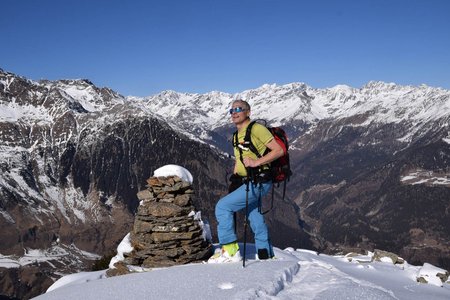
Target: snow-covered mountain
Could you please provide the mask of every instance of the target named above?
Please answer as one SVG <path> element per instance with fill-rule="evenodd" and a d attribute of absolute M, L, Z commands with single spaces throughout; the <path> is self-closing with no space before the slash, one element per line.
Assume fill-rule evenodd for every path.
<path fill-rule="evenodd" d="M 448 217 L 450 193 L 450 91 L 426 86 L 401 86 L 391 83 L 371 82 L 360 88 L 337 86 L 327 89 L 315 89 L 305 84 L 267 85 L 234 95 L 218 92 L 203 94 L 189 94 L 170 91 L 143 98 L 122 96 L 107 88 L 99 88 L 87 80 L 31 81 L 0 69 L 0 224 L 2 228 L 0 250 L 2 257 L 10 260 L 9 268 L 0 272 L 4 278 L 15 278 L 18 269 L 10 267 L 37 249 L 51 253 L 71 252 L 77 260 L 84 261 L 109 252 L 130 227 L 138 201 L 136 195 L 152 172 L 161 165 L 175 163 L 189 168 L 198 180 L 194 184 L 198 197 L 196 205 L 210 221 L 214 230 L 214 204 L 226 190 L 226 173 L 231 161 L 221 154 L 230 151 L 229 139 L 232 129 L 227 111 L 232 100 L 239 96 L 251 102 L 253 117 L 265 119 L 272 125 L 282 125 L 289 134 L 294 175 L 288 185 L 288 195 L 283 202 L 276 198 L 275 207 L 267 216 L 274 244 L 280 247 L 310 248 L 331 253 L 346 250 L 360 251 L 381 248 L 398 253 L 413 263 L 426 261 L 445 268 L 450 267 L 450 221 Z M 65 269 L 56 259 L 45 267 L 52 270 Z M 74 272 L 74 264 L 66 262 L 64 266 Z M 79 269 L 88 266 L 80 261 Z M 30 270 L 36 266 L 26 262 Z M 59 277 L 49 271 L 52 278 Z"/>
<path fill-rule="evenodd" d="M 233 99 L 240 97 L 249 101 L 252 106 L 252 115 L 265 120 L 275 126 L 279 125 L 288 126 L 302 122 L 309 124 L 316 124 L 320 121 L 328 119 L 339 120 L 357 116 L 363 118 L 352 125 L 361 126 L 372 124 L 391 124 L 408 123 L 409 134 L 399 137 L 402 141 L 409 142 L 416 138 L 415 134 L 431 123 L 441 120 L 448 120 L 450 111 L 449 91 L 424 85 L 418 87 L 412 86 L 400 86 L 393 83 L 377 82 L 373 81 L 358 89 L 343 85 L 325 89 L 315 89 L 303 83 L 293 83 L 280 86 L 267 84 L 257 89 L 245 91 L 234 95 L 218 92 L 213 92 L 206 94 L 197 94 L 177 93 L 173 91 L 166 91 L 156 95 L 144 98 L 128 97 L 127 99 L 135 103 L 144 103 L 146 111 L 159 115 L 164 119 L 175 123 L 180 127 L 194 133 L 208 141 L 208 131 L 213 131 L 230 125 L 227 109 Z"/>
<path fill-rule="evenodd" d="M 0 264 L 2 291 L 12 291 L 9 295 L 22 299 L 41 293 L 54 279 L 64 274 L 90 268 L 93 259 L 112 251 L 125 232 L 129 232 L 138 202 L 136 195 L 139 190 L 145 187 L 146 181 L 156 169 L 163 165 L 174 163 L 188 167 L 196 177 L 197 201 L 204 202 L 203 208 L 212 212 L 214 203 L 208 199 L 218 198 L 225 187 L 224 180 L 225 159 L 206 145 L 193 141 L 181 133 L 181 129 L 175 130 L 161 119 L 137 107 L 118 94 L 106 88 L 97 88 L 87 80 L 70 80 L 34 82 L 7 72 L 0 72 L 0 223 L 2 229 L 0 247 Z M 51 260 L 37 261 L 32 258 L 35 253 L 46 253 Z"/>

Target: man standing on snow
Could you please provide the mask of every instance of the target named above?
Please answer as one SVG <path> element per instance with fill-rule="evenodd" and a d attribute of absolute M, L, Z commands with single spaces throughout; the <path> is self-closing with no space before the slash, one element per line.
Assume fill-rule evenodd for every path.
<path fill-rule="evenodd" d="M 231 193 L 220 199 L 216 206 L 215 212 L 218 223 L 218 238 L 222 248 L 209 259 L 209 263 L 237 262 L 242 260 L 237 241 L 237 236 L 234 229 L 234 220 L 233 213 L 245 209 L 247 196 L 248 196 L 248 209 L 247 214 L 255 239 L 255 243 L 259 259 L 267 259 L 273 257 L 273 252 L 264 218 L 259 209 L 259 201 L 268 193 L 272 186 L 272 180 L 269 175 L 270 171 L 269 163 L 284 155 L 283 150 L 280 145 L 276 142 L 270 131 L 263 125 L 255 123 L 251 129 L 251 141 L 261 155 L 260 159 L 243 144 L 247 128 L 250 123 L 250 105 L 245 101 L 240 99 L 233 101 L 230 111 L 231 119 L 237 129 L 237 140 L 233 139 L 234 152 L 236 159 L 233 177 L 243 183 L 249 180 L 249 190 L 247 195 L 246 184 L 243 184 Z M 271 151 L 264 155 L 267 148 Z"/>

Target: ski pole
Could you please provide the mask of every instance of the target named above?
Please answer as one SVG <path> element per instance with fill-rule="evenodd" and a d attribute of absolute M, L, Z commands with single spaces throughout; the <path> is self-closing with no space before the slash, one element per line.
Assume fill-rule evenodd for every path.
<path fill-rule="evenodd" d="M 244 230 L 244 237 L 243 262 L 243 268 L 245 268 L 246 252 L 246 241 L 247 235 L 248 217 L 248 202 L 249 184 L 249 170 L 247 170 L 246 187 L 246 202 L 245 211 Z"/>

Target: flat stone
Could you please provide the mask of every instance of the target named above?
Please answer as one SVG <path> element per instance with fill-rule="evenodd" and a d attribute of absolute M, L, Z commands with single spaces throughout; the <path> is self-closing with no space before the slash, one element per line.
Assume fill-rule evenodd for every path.
<path fill-rule="evenodd" d="M 151 233 L 155 225 L 151 223 L 143 221 L 137 220 L 136 220 L 134 224 L 133 229 L 134 233 Z"/>
<path fill-rule="evenodd" d="M 149 243 L 145 245 L 146 247 L 141 249 L 138 251 L 136 251 L 134 255 L 138 257 L 144 257 L 151 256 L 154 250 L 159 250 L 170 249 L 175 248 L 180 246 L 178 241 L 168 241 L 170 242 L 158 243 Z"/>
<path fill-rule="evenodd" d="M 181 190 L 182 184 L 183 183 L 179 182 L 177 183 L 172 186 L 164 186 L 162 187 L 162 191 L 169 192 L 176 192 Z"/>
<path fill-rule="evenodd" d="M 198 236 L 200 232 L 178 232 L 174 233 L 154 232 L 153 234 L 152 232 L 152 237 L 153 241 L 157 243 L 160 242 L 165 242 L 173 240 L 189 240 L 194 238 Z"/>
<path fill-rule="evenodd" d="M 160 186 L 158 187 L 162 186 L 162 184 L 158 178 L 156 177 L 149 177 L 151 178 L 147 179 L 147 183 L 151 186 L 153 187 L 154 186 Z"/>
<path fill-rule="evenodd" d="M 141 191 L 140 190 L 137 194 L 137 198 L 140 200 L 143 200 L 152 199 L 154 196 L 152 192 L 150 190 L 146 189 Z"/>
<path fill-rule="evenodd" d="M 400 263 L 399 258 L 399 256 L 391 252 L 375 249 L 374 251 L 373 260 L 376 261 L 381 261 L 383 257 L 387 257 L 391 259 L 393 264 Z"/>
<path fill-rule="evenodd" d="M 120 261 L 114 264 L 115 269 L 108 269 L 106 273 L 108 278 L 109 277 L 124 275 L 129 274 L 131 273 L 127 266 L 126 266 L 124 262 Z"/>
<path fill-rule="evenodd" d="M 123 262 L 126 264 L 135 266 L 136 265 L 141 265 L 143 261 L 143 259 L 136 256 L 132 256 L 124 258 Z"/>
<path fill-rule="evenodd" d="M 150 268 L 168 267 L 176 265 L 180 264 L 172 260 L 167 257 L 158 257 L 156 258 L 150 257 L 146 259 L 145 259 L 142 265 L 143 267 Z"/>
<path fill-rule="evenodd" d="M 178 225 L 180 226 L 172 225 L 167 225 L 165 226 L 154 226 L 152 229 L 153 232 L 178 232 L 187 231 L 185 230 L 189 227 L 185 225 Z"/>
<path fill-rule="evenodd" d="M 167 198 L 172 198 L 172 201 L 174 197 L 175 199 L 175 195 L 171 193 L 166 192 L 162 192 L 156 195 L 158 196 L 155 196 L 159 199 L 163 199 L 165 198 L 169 199 Z"/>
<path fill-rule="evenodd" d="M 420 283 L 426 284 L 429 282 L 423 277 L 418 277 L 417 276 L 416 281 Z"/>
<path fill-rule="evenodd" d="M 141 215 L 151 215 L 157 217 L 167 217 L 178 216 L 183 213 L 183 211 L 180 207 L 176 205 L 171 203 L 157 202 L 151 202 L 144 206 L 140 206 L 138 210 L 143 210 L 138 213 Z"/>
<path fill-rule="evenodd" d="M 191 203 L 191 197 L 187 194 L 183 194 L 181 195 L 177 195 L 174 200 L 174 204 L 178 205 L 179 206 L 186 206 Z"/>
<path fill-rule="evenodd" d="M 199 247 L 207 244 L 203 238 L 202 236 L 199 236 L 194 239 L 188 240 L 181 240 L 181 246 L 194 247 Z"/>
<path fill-rule="evenodd" d="M 183 245 L 182 243 L 181 247 L 185 252 L 185 253 L 189 255 L 201 251 L 204 247 L 202 249 L 201 245 L 202 246 L 204 241 L 203 240 L 201 241 L 196 242 L 198 243 L 194 243 L 187 245 Z"/>
<path fill-rule="evenodd" d="M 183 248 L 173 248 L 171 249 L 167 249 L 155 250 L 152 252 L 152 256 L 155 257 L 159 256 L 171 258 L 175 258 L 180 256 L 184 254 L 185 252 Z"/>

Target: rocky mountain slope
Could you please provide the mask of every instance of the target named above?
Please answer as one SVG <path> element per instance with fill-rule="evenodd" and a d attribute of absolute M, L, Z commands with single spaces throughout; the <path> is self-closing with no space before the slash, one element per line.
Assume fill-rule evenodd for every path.
<path fill-rule="evenodd" d="M 377 247 L 397 252 L 413 262 L 427 261 L 450 268 L 450 200 L 450 91 L 426 86 L 400 86 L 392 83 L 370 82 L 359 89 L 341 85 L 326 89 L 315 89 L 302 83 L 294 83 L 282 86 L 267 85 L 235 95 L 213 92 L 205 95 L 168 92 L 142 99 L 131 97 L 131 101 L 145 101 L 147 109 L 159 114 L 180 127 L 190 131 L 205 141 L 212 141 L 226 151 L 232 129 L 226 116 L 226 110 L 233 96 L 239 96 L 251 102 L 253 118 L 261 118 L 273 125 L 281 125 L 287 130 L 291 140 L 291 153 L 294 175 L 289 185 L 289 196 L 297 204 L 299 220 L 315 239 L 314 246 L 323 251 L 334 252 L 344 249 L 369 250 Z M 163 107 L 160 103 L 169 103 Z"/>
<path fill-rule="evenodd" d="M 0 248 L 0 284 L 7 293 L 22 298 L 38 293 L 30 287 L 44 287 L 63 272 L 72 272 L 88 267 L 88 261 L 111 250 L 131 228 L 138 201 L 135 193 L 145 188 L 145 181 L 156 168 L 168 163 L 182 165 L 194 173 L 195 205 L 211 223 L 215 232 L 214 204 L 226 189 L 226 176 L 232 163 L 225 153 L 230 151 L 230 137 L 233 130 L 228 118 L 227 109 L 235 95 L 218 92 L 203 94 L 188 94 L 168 91 L 146 98 L 124 97 L 107 88 L 98 88 L 87 80 L 33 81 L 0 70 L 0 224 L 2 228 Z M 439 88 L 404 86 L 380 82 L 371 82 L 358 90 L 344 85 L 326 89 L 314 89 L 302 83 L 283 85 L 266 85 L 254 90 L 245 91 L 238 95 L 250 101 L 254 118 L 263 118 L 273 125 L 282 125 L 287 131 L 291 140 L 291 159 L 294 175 L 288 185 L 288 195 L 283 202 L 276 196 L 275 207 L 267 216 L 274 244 L 279 247 L 287 246 L 317 249 L 328 252 L 381 248 L 399 253 L 412 263 L 426 261 L 448 269 L 450 253 L 450 163 L 450 92 Z M 32 255 L 38 249 L 52 260 L 41 260 Z M 17 277 L 24 278 L 22 285 L 13 283 Z"/>
<path fill-rule="evenodd" d="M 1 134 L 0 153 L 0 224 L 1 228 L 0 259 L 0 283 L 3 291 L 18 298 L 26 298 L 43 292 L 54 279 L 64 274 L 89 268 L 93 259 L 113 251 L 117 244 L 132 227 L 138 202 L 136 195 L 139 190 L 145 189 L 146 179 L 150 177 L 155 169 L 170 163 L 182 165 L 189 169 L 196 178 L 194 182 L 196 207 L 211 212 L 214 204 L 210 199 L 217 199 L 225 189 L 224 171 L 227 160 L 204 144 L 193 141 L 172 128 L 159 118 L 145 113 L 126 102 L 124 98 L 110 90 L 98 88 L 86 80 L 47 82 L 33 82 L 3 71 L 0 75 L 0 130 Z"/>

